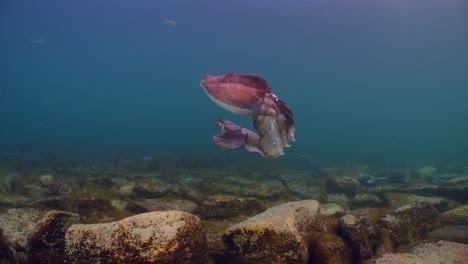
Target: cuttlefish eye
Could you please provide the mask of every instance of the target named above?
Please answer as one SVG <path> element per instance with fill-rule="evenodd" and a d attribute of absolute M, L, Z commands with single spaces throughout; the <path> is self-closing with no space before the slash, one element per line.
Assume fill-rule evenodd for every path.
<path fill-rule="evenodd" d="M 276 95 L 272 93 L 273 94 L 271 94 L 273 99 L 276 101 L 278 101 L 279 100 L 277 96 Z"/>

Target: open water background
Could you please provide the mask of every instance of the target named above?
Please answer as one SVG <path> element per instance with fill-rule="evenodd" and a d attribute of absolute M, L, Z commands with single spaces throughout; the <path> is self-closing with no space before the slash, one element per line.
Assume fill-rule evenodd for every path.
<path fill-rule="evenodd" d="M 57 152 L 95 152 L 110 153 L 124 149 L 141 154 L 164 152 L 176 153 L 198 153 L 207 159 L 213 156 L 260 159 L 247 153 L 222 151 L 211 140 L 212 135 L 218 133 L 214 123 L 217 118 L 226 118 L 251 128 L 251 120 L 228 113 L 210 101 L 198 84 L 205 74 L 220 75 L 228 72 L 260 74 L 267 79 L 274 92 L 295 111 L 297 140 L 281 159 L 285 163 L 298 159 L 340 161 L 390 161 L 455 162 L 468 161 L 468 1 L 462 0 L 361 0 L 295 1 L 273 0 L 267 1 L 163 0 L 141 1 L 107 0 L 91 1 L 1 0 L 0 5 L 0 150 L 26 153 Z M 165 20 L 173 20 L 177 25 L 168 25 Z"/>

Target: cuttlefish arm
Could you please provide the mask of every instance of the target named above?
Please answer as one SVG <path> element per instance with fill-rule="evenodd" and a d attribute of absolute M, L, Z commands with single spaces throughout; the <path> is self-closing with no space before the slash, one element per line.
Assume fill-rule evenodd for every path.
<path fill-rule="evenodd" d="M 225 149 L 231 150 L 238 149 L 243 147 L 246 151 L 264 156 L 263 151 L 258 148 L 259 136 L 255 133 L 246 128 L 240 127 L 228 120 L 224 119 L 220 119 L 216 121 L 216 125 L 220 130 L 220 134 L 214 135 L 213 139 L 217 145 Z"/>

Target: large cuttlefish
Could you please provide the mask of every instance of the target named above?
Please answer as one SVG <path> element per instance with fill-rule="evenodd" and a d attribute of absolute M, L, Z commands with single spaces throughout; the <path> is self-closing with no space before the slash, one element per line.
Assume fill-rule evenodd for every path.
<path fill-rule="evenodd" d="M 216 144 L 221 147 L 227 149 L 238 149 L 243 147 L 249 152 L 258 154 L 265 157 L 274 158 L 284 155 L 283 148 L 290 146 L 288 141 L 295 141 L 294 134 L 295 131 L 293 111 L 288 107 L 286 103 L 273 94 L 265 79 L 259 75 L 249 74 L 237 74 L 229 73 L 225 75 L 217 76 L 207 75 L 200 83 L 209 98 L 221 107 L 233 113 L 252 117 L 254 121 L 254 127 L 258 131 L 259 135 L 249 130 L 224 119 L 217 120 L 216 125 L 221 130 L 220 134 L 214 136 L 213 138 Z"/>

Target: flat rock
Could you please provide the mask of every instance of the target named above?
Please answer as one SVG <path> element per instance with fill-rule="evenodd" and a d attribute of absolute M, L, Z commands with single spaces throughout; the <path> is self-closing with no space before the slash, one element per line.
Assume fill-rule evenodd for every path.
<path fill-rule="evenodd" d="M 133 212 L 140 213 L 156 211 L 168 211 L 173 210 L 182 211 L 194 214 L 198 211 L 198 205 L 191 201 L 183 199 L 147 199 L 143 201 L 138 201 L 132 202 L 127 205 L 127 209 Z"/>
<path fill-rule="evenodd" d="M 333 203 L 328 203 L 326 204 L 321 204 L 320 207 L 320 214 L 323 216 L 328 217 L 326 216 L 339 217 L 344 216 L 346 212 L 345 211 L 340 205 Z"/>
<path fill-rule="evenodd" d="M 120 221 L 102 224 L 95 224 L 87 225 L 79 224 L 69 227 L 65 236 L 65 260 L 71 263 L 194 263 L 208 263 L 206 239 L 200 219 L 189 213 L 178 211 L 161 211 L 141 214 L 126 218 Z"/>
<path fill-rule="evenodd" d="M 460 225 L 468 225 L 468 203 L 467 205 L 461 206 L 445 212 L 442 215 L 442 220 L 445 224 Z"/>
<path fill-rule="evenodd" d="M 444 241 L 441 240 L 436 242 L 432 241 L 421 242 L 411 249 L 409 253 L 384 254 L 382 257 L 375 260 L 374 264 L 393 264 L 395 263 L 404 264 L 457 264 L 468 263 L 468 245 L 459 243 Z"/>
<path fill-rule="evenodd" d="M 60 197 L 58 202 L 59 204 L 59 208 L 62 210 L 71 212 L 76 213 L 82 216 L 88 216 L 105 211 L 113 209 L 111 201 L 106 198 L 102 197 L 85 197 L 65 196 Z"/>
<path fill-rule="evenodd" d="M 373 194 L 359 194 L 349 200 L 349 205 L 351 209 L 354 209 L 368 207 L 381 207 L 385 205 L 385 202 L 379 197 Z"/>
<path fill-rule="evenodd" d="M 427 235 L 428 238 L 448 241 L 461 243 L 468 244 L 468 226 L 464 225 L 456 225 L 452 226 L 446 226 L 440 229 L 435 230 L 431 232 Z"/>
<path fill-rule="evenodd" d="M 263 210 L 263 206 L 261 204 L 256 198 L 248 197 L 242 197 L 227 195 L 215 195 L 211 196 L 208 196 L 206 200 L 202 203 L 202 209 L 201 209 L 203 217 L 208 218 L 223 218 L 235 216 L 240 215 L 249 215 L 261 212 Z"/>
<path fill-rule="evenodd" d="M 79 215 L 71 213 L 58 211 L 49 211 L 36 225 L 34 229 L 28 237 L 29 258 L 29 263 L 64 263 L 64 243 L 65 233 L 68 227 L 79 222 L 80 218 Z"/>
<path fill-rule="evenodd" d="M 338 194 L 327 194 L 326 199 L 327 202 L 330 203 L 334 203 L 340 205 L 346 211 L 350 210 L 349 205 L 349 200 L 350 200 L 345 194 L 341 193 L 336 193 Z"/>
<path fill-rule="evenodd" d="M 421 196 L 413 194 L 403 193 L 386 193 L 385 195 L 391 207 L 398 207 L 410 204 L 418 203 L 422 202 L 426 202 L 431 205 L 438 209 L 441 213 L 453 208 L 458 207 L 460 203 L 450 199 L 442 197 L 431 197 Z"/>
<path fill-rule="evenodd" d="M 289 191 L 291 193 L 298 196 L 303 199 L 319 199 L 323 195 L 323 191 L 317 186 L 311 185 L 307 180 L 307 176 L 302 174 L 283 174 L 278 177 Z"/>
<path fill-rule="evenodd" d="M 138 197 L 153 198 L 157 198 L 163 196 L 169 191 L 170 187 L 167 183 L 166 183 L 162 181 L 153 182 L 140 182 L 136 183 L 133 187 L 133 193 Z"/>
<path fill-rule="evenodd" d="M 325 187 L 325 189 L 327 193 L 344 193 L 345 195 L 349 197 L 353 197 L 358 193 L 365 189 L 365 187 L 357 180 L 351 177 L 343 176 L 330 176 L 326 178 Z"/>
<path fill-rule="evenodd" d="M 200 183 L 200 187 L 206 194 L 213 195 L 223 194 L 228 195 L 233 195 L 243 197 L 255 197 L 261 199 L 277 199 L 287 197 L 288 191 L 279 180 L 275 180 L 255 181 L 246 179 L 239 177 L 229 177 L 224 179 L 221 181 L 204 181 Z"/>
<path fill-rule="evenodd" d="M 237 257 L 239 262 L 244 263 L 306 263 L 310 255 L 308 242 L 306 238 L 313 232 L 319 232 L 323 230 L 323 225 L 319 211 L 319 203 L 314 200 L 302 200 L 304 201 L 291 202 L 272 207 L 264 212 L 246 220 L 227 229 L 223 236 L 223 240 L 226 245 L 233 253 Z"/>
<path fill-rule="evenodd" d="M 449 183 L 452 184 L 467 184 L 468 182 L 468 175 L 466 175 L 462 176 L 454 177 L 448 180 Z"/>

